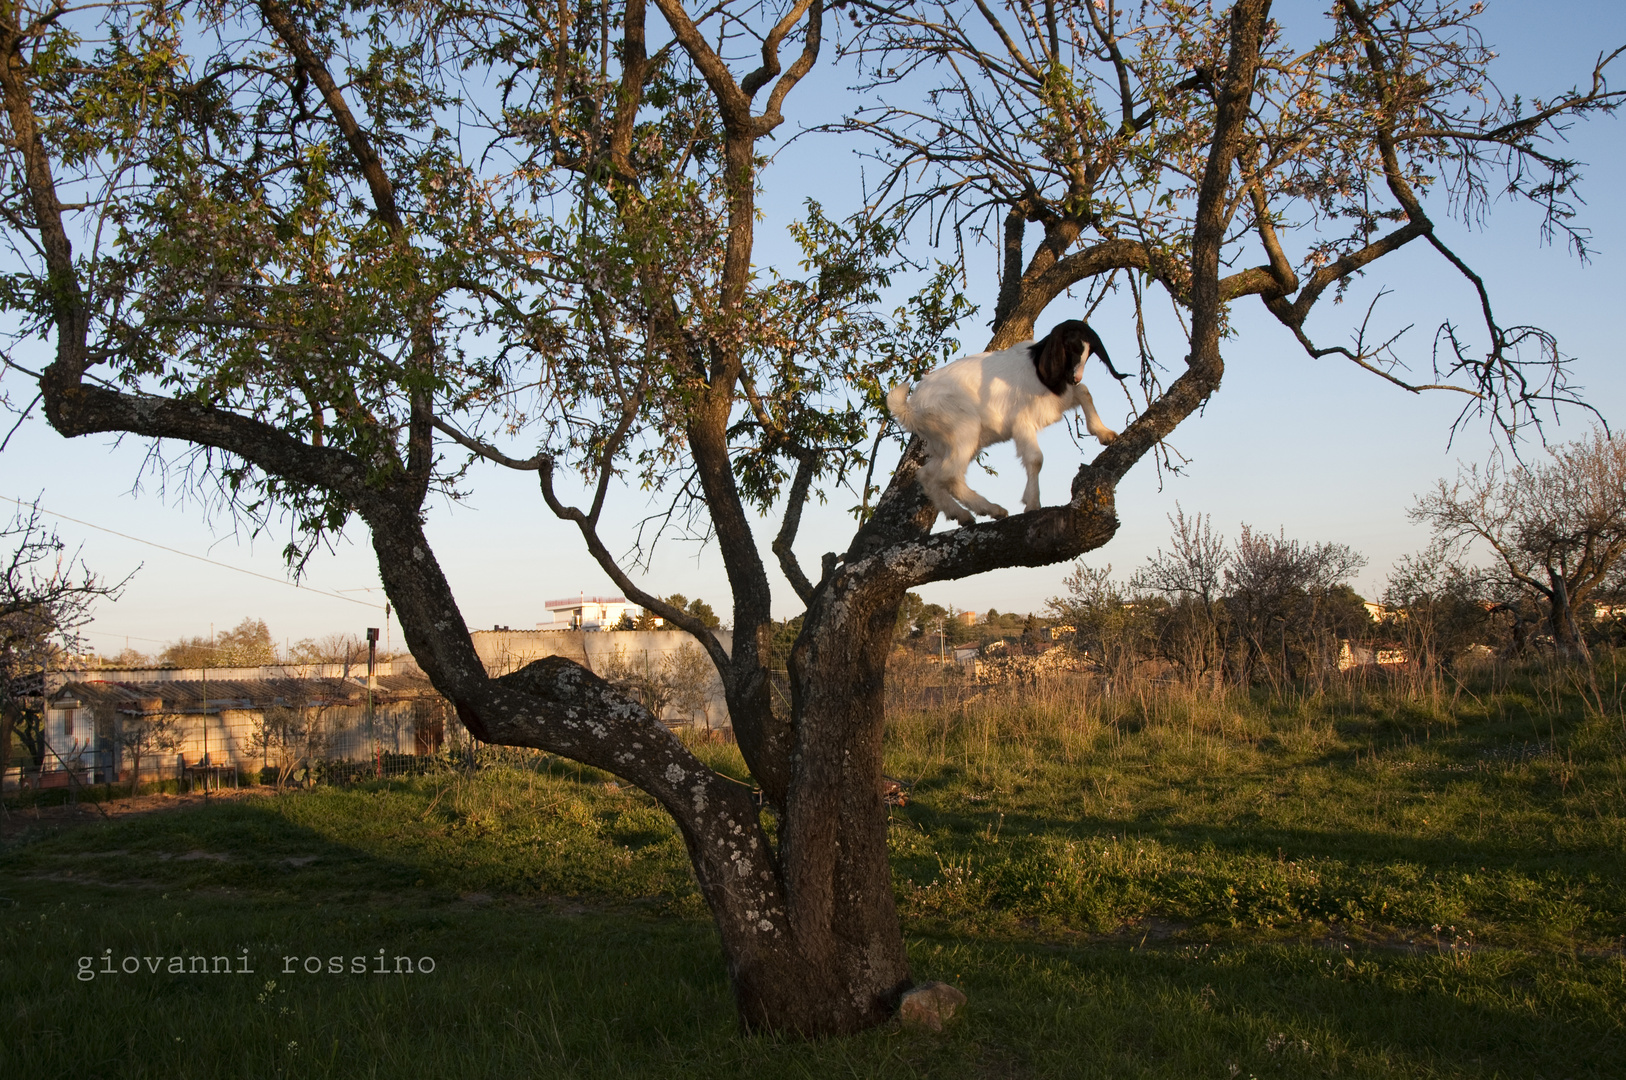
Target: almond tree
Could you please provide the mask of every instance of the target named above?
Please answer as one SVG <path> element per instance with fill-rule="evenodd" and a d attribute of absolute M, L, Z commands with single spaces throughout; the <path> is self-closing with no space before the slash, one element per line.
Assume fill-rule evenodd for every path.
<path fill-rule="evenodd" d="M 132 797 L 140 792 L 142 759 L 172 752 L 181 747 L 183 739 L 181 714 L 166 712 L 159 710 L 122 712 L 116 717 L 113 740 L 124 752 L 129 761 L 130 793 Z"/>
<path fill-rule="evenodd" d="M 1545 460 L 1467 469 L 1453 482 L 1440 481 L 1435 491 L 1419 499 L 1410 516 L 1433 527 L 1436 537 L 1449 545 L 1482 544 L 1494 553 L 1509 583 L 1538 595 L 1545 606 L 1547 627 L 1560 653 L 1581 658 L 1590 656 L 1576 616 L 1593 594 L 1617 579 L 1626 553 L 1626 444 L 1596 429 L 1588 439 L 1548 448 Z"/>
<path fill-rule="evenodd" d="M 1160 594 L 1170 602 L 1171 614 L 1163 635 L 1175 647 L 1168 650 L 1196 685 L 1211 675 L 1217 683 L 1222 678 L 1225 649 L 1221 624 L 1221 588 L 1226 571 L 1235 556 L 1222 536 L 1214 534 L 1211 516 L 1199 513 L 1188 519 L 1177 502 L 1175 514 L 1168 517 L 1171 528 L 1169 553 L 1160 548 L 1134 574 L 1128 583 L 1133 590 Z"/>
<path fill-rule="evenodd" d="M 947 6 L 656 0 L 541 6 L 486 0 L 459 6 L 280 0 L 234 5 L 138 0 L 85 9 L 7 0 L 0 4 L 0 81 L 8 123 L 2 214 L 13 255 L 0 295 L 18 336 L 45 337 L 53 354 L 33 369 L 12 349 L 8 377 L 29 379 L 53 428 L 69 437 L 116 431 L 193 448 L 175 463 L 253 522 L 289 526 L 291 563 L 353 518 L 367 528 L 410 651 L 479 739 L 548 750 L 613 772 L 653 795 L 675 819 L 718 927 L 743 1023 L 810 1034 L 848 1033 L 886 1020 L 911 979 L 891 890 L 881 780 L 883 673 L 902 597 L 923 583 L 1072 559 L 1115 534 L 1114 485 L 1220 386 L 1227 305 L 1255 296 L 1315 354 L 1337 353 L 1410 390 L 1381 346 L 1316 346 L 1306 321 L 1319 300 L 1408 243 L 1425 243 L 1486 294 L 1424 208 L 1434 186 L 1477 214 L 1494 168 L 1569 230 L 1575 168 L 1543 142 L 1572 117 L 1614 105 L 1600 62 L 1591 85 L 1527 108 L 1496 95 L 1469 13 L 1430 3 L 1337 0 L 1323 40 L 1296 45 L 1269 19 L 1269 0 L 1240 0 L 1218 12 L 1171 3 Z M 899 245 L 925 220 L 957 225 L 968 240 L 992 221 L 1007 255 L 990 346 L 1022 340 L 1051 301 L 1078 284 L 1165 292 L 1191 339 L 1181 373 L 1165 388 L 1144 358 L 1145 407 L 1115 443 L 1078 471 L 1067 504 L 936 534 L 911 444 L 888 484 L 873 483 L 885 388 L 948 356 L 964 305 L 944 272 L 889 315 L 881 291 L 910 265 Z M 488 466 L 526 471 L 625 596 L 694 637 L 719 671 L 739 745 L 766 803 L 704 766 L 639 703 L 563 657 L 493 678 L 482 668 L 424 525 L 426 499 L 459 491 Z M 845 42 L 890 93 L 936 92 L 851 118 L 852 135 L 896 166 L 879 212 L 841 220 L 814 203 L 794 232 L 806 255 L 800 274 L 752 266 L 758 191 L 788 98 L 830 55 L 837 8 L 857 25 Z M 620 560 L 603 531 L 608 501 L 641 484 L 671 499 L 650 533 L 689 528 L 714 542 L 732 587 L 732 654 L 701 620 L 640 584 L 642 545 Z M 1449 325 L 1437 384 L 1511 428 L 1566 391 L 1552 337 L 1499 324 L 1485 298 L 1482 343 Z M 789 660 L 791 708 L 773 709 L 769 575 L 754 535 L 771 513 L 777 566 L 806 607 Z M 857 489 L 860 524 L 846 548 L 804 565 L 796 538 L 807 499 L 846 482 Z"/>
<path fill-rule="evenodd" d="M 90 611 L 97 599 L 118 599 L 130 577 L 111 584 L 91 572 L 77 552 L 70 552 L 58 534 L 46 526 L 38 502 L 18 509 L 0 530 L 0 661 L 0 774 L 9 766 L 13 735 L 38 765 L 44 763 L 48 754 L 44 724 L 45 671 L 48 666 L 81 645 L 80 631 L 90 620 Z"/>

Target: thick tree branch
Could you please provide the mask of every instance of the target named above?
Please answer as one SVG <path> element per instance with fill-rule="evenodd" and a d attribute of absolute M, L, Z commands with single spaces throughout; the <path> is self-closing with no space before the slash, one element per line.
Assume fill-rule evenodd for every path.
<path fill-rule="evenodd" d="M 352 454 L 328 447 L 313 446 L 268 423 L 222 409 L 185 401 L 119 392 L 80 383 L 64 386 L 52 383 L 47 371 L 47 406 L 52 426 L 66 437 L 111 432 L 179 440 L 226 451 L 271 474 L 301 484 L 331 490 L 357 507 L 397 498 L 403 494 L 387 486 L 380 488 L 366 466 Z"/>
<path fill-rule="evenodd" d="M 12 143 L 23 158 L 23 178 L 46 266 L 47 297 L 57 329 L 57 354 L 42 383 L 49 413 L 53 387 L 67 387 L 78 383 L 88 365 L 86 350 L 89 321 L 84 295 L 74 267 L 72 249 L 63 221 L 63 209 L 32 104 L 28 67 L 21 50 L 27 37 L 18 27 L 16 4 L 0 9 L 0 83 L 11 128 Z"/>

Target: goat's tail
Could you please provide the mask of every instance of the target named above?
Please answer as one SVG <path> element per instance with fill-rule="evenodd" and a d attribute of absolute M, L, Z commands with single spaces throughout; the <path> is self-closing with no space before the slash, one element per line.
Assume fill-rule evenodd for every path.
<path fill-rule="evenodd" d="M 899 383 L 887 393 L 886 402 L 889 411 L 905 429 L 913 431 L 912 421 L 913 417 L 913 412 L 908 403 L 910 388 L 907 383 Z"/>

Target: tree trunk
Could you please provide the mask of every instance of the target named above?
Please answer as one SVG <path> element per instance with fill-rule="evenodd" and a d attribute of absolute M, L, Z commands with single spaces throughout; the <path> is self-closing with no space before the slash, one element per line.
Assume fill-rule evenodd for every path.
<path fill-rule="evenodd" d="M 1551 588 L 1548 593 L 1549 605 L 1549 627 L 1553 635 L 1556 650 L 1564 658 L 1590 662 L 1590 654 L 1575 619 L 1574 605 L 1571 591 L 1562 573 L 1552 572 L 1549 577 Z"/>
<path fill-rule="evenodd" d="M 894 582 L 871 583 L 846 570 L 838 572 L 811 604 L 789 662 L 793 714 L 796 719 L 795 771 L 785 808 L 780 853 L 793 927 L 807 944 L 811 962 L 836 974 L 854 1031 L 888 1018 L 911 979 L 892 889 L 887 840 L 888 817 L 882 794 L 885 668 L 903 588 Z"/>

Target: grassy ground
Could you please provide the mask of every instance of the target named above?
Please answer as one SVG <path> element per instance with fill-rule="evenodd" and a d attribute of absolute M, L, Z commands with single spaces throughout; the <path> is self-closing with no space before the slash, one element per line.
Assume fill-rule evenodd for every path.
<path fill-rule="evenodd" d="M 967 1018 L 942 1037 L 888 1030 L 815 1046 L 737 1034 L 719 951 L 671 827 L 645 796 L 561 761 L 286 795 L 257 795 L 67 827 L 14 808 L 0 859 L 0 1072 L 7 1076 L 233 1076 L 1204 1077 L 1616 1077 L 1626 1050 L 1626 733 L 1617 703 L 1560 673 L 1534 672 L 1423 703 L 1349 689 L 1287 702 L 1145 691 L 1102 700 L 1052 687 L 894 719 L 888 771 L 915 783 L 913 803 L 893 815 L 896 885 L 917 976 L 954 982 L 972 996 Z M 230 957 L 231 975 L 168 970 L 195 957 Z M 732 747 L 702 747 L 718 766 L 744 776 Z"/>

